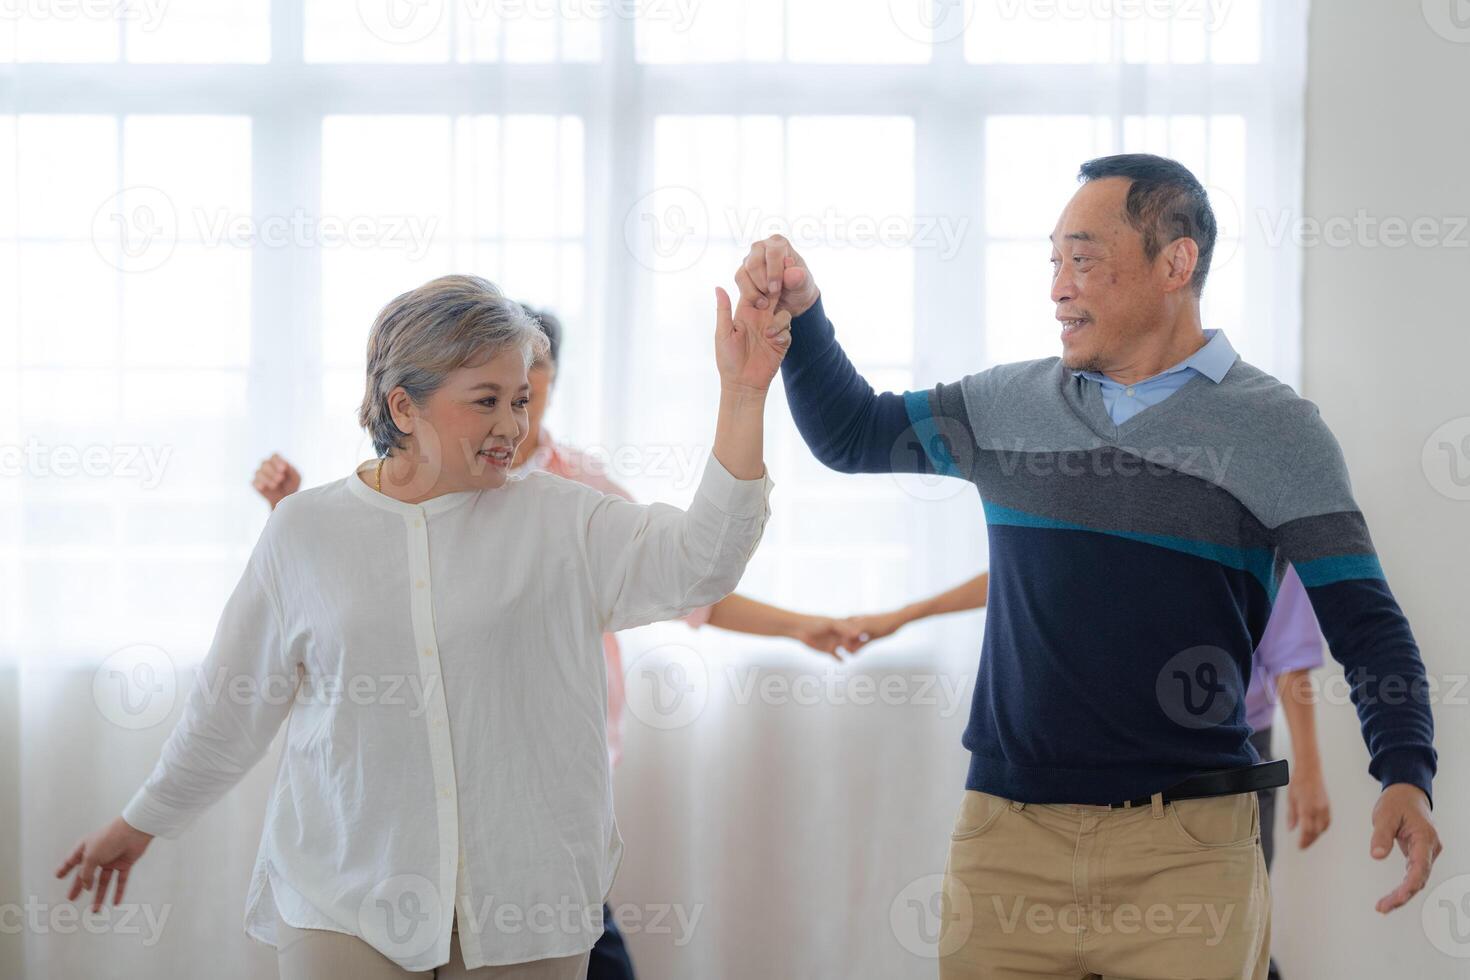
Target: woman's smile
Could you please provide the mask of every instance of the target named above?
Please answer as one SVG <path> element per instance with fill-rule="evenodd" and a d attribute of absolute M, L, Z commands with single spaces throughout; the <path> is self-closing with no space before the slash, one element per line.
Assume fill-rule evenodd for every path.
<path fill-rule="evenodd" d="M 503 470 L 508 469 L 514 456 L 514 446 L 496 446 L 480 450 L 477 454 L 478 458 L 488 461 L 491 465 Z"/>

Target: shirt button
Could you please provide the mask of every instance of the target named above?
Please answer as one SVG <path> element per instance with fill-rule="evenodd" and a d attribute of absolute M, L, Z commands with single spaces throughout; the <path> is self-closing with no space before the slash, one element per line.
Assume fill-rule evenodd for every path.
<path fill-rule="evenodd" d="M 1125 393 L 1129 396 L 1134 396 L 1134 388 L 1130 387 L 1125 389 Z"/>
<path fill-rule="evenodd" d="M 448 799 L 450 796 L 450 791 L 447 789 L 441 789 L 440 794 L 442 798 Z"/>
<path fill-rule="evenodd" d="M 423 526 L 423 522 L 421 518 L 416 518 L 414 522 L 414 527 L 419 528 Z"/>
<path fill-rule="evenodd" d="M 426 584 L 424 580 L 420 579 L 415 582 L 415 587 L 420 589 L 424 588 Z"/>
<path fill-rule="evenodd" d="M 432 648 L 426 648 L 422 651 L 422 655 L 426 657 L 430 657 L 434 654 Z"/>

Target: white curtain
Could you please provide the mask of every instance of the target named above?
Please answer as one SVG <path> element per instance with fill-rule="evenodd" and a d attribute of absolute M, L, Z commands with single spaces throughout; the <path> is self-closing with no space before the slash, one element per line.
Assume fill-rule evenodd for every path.
<path fill-rule="evenodd" d="M 1305 0 L 1128 3 L 985 0 L 545 3 L 140 0 L 121 6 L 20 5 L 0 34 L 0 786 L 0 976 L 273 976 L 273 957 L 241 933 L 244 894 L 274 760 L 268 759 L 179 842 L 156 842 L 130 884 L 131 919 L 70 920 L 52 867 L 74 840 L 115 814 L 149 769 L 266 513 L 247 485 L 257 459 L 281 450 L 315 483 L 337 478 L 371 451 L 353 423 L 364 337 L 374 310 L 398 291 L 450 270 L 477 272 L 562 315 L 568 331 L 549 429 L 597 453 L 642 499 L 686 503 L 712 435 L 711 301 L 753 236 L 787 232 L 811 262 L 844 345 L 879 388 L 924 387 L 1001 361 L 1054 354 L 1045 240 L 1085 158 L 1129 149 L 1169 153 L 1193 167 L 1214 194 L 1223 227 L 1204 312 L 1249 359 L 1295 384 L 1298 376 L 1298 261 Z M 984 617 L 974 612 L 910 629 L 852 663 L 829 668 L 796 645 L 660 625 L 625 637 L 630 709 L 616 804 L 629 850 L 612 897 L 644 977 L 932 976 L 937 884 L 967 762 L 960 746 Z M 777 393 L 768 409 L 775 516 L 741 592 L 804 610 L 843 613 L 889 608 L 971 577 L 987 565 L 980 508 L 964 485 L 831 475 L 809 458 Z"/>

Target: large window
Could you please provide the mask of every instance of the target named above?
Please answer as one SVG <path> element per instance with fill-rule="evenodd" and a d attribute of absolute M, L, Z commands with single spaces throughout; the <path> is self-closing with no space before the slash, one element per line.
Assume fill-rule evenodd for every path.
<path fill-rule="evenodd" d="M 0 597 L 0 634 L 9 650 L 102 653 L 133 642 L 157 643 L 185 661 L 199 655 L 266 513 L 247 485 L 257 459 L 279 449 L 301 465 L 309 484 L 337 478 L 372 451 L 355 424 L 366 332 L 376 309 L 396 292 L 448 271 L 476 272 L 564 318 L 567 343 L 549 427 L 559 438 L 593 448 L 641 498 L 687 502 L 713 432 L 712 286 L 726 283 L 750 239 L 778 231 L 794 238 L 814 268 L 845 346 L 875 386 L 900 389 L 954 379 L 994 362 L 1055 354 L 1046 239 L 1084 158 L 1127 149 L 1176 155 L 1208 183 L 1223 225 L 1206 300 L 1206 326 L 1223 326 L 1248 360 L 1296 381 L 1296 254 L 1273 232 L 1298 206 L 1302 9 L 1300 3 L 1105 3 L 1098 0 L 892 0 L 888 2 L 619 0 L 130 0 L 122 4 L 17 3 L 0 25 Z M 880 477 L 840 478 L 812 462 L 776 393 L 769 454 L 780 505 L 743 589 L 764 598 L 839 612 L 886 605 L 983 567 L 983 528 L 971 494 Z"/>

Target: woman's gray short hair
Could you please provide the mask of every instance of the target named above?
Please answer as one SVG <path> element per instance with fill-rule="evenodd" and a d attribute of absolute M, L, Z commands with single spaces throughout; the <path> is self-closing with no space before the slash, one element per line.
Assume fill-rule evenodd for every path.
<path fill-rule="evenodd" d="M 517 302 L 507 299 L 495 284 L 477 276 L 451 275 L 441 277 L 396 297 L 380 311 L 371 329 L 367 349 L 366 387 L 358 421 L 369 434 L 379 457 L 404 446 L 405 435 L 393 421 L 387 402 L 388 395 L 400 385 L 417 405 L 442 385 L 450 372 L 461 367 L 481 364 L 508 349 L 519 349 L 529 365 L 548 354 L 548 339 Z"/>

